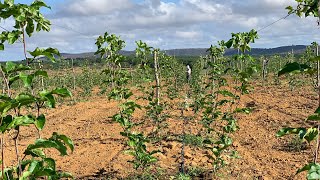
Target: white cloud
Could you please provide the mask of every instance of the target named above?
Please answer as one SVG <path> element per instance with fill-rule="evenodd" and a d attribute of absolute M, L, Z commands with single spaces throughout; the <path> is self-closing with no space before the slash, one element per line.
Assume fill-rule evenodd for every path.
<path fill-rule="evenodd" d="M 63 4 L 65 5 L 58 12 L 60 13 L 69 15 L 80 16 L 84 15 L 85 16 L 92 16 L 102 14 L 106 14 L 115 10 L 124 10 L 132 7 L 133 5 L 131 1 L 129 0 L 115 0 L 117 1 L 111 0 L 78 0 L 76 1 L 70 0 Z"/>
<path fill-rule="evenodd" d="M 200 37 L 201 35 L 201 33 L 194 31 L 176 31 L 176 35 L 178 38 L 191 39 L 195 39 Z"/>

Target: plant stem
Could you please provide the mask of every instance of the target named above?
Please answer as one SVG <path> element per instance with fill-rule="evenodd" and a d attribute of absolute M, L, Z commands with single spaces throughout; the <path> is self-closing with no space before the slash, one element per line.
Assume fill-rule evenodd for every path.
<path fill-rule="evenodd" d="M 26 48 L 25 32 L 24 26 L 22 28 L 22 37 L 23 43 L 24 55 L 26 60 L 26 64 L 28 67 L 30 63 L 27 57 Z"/>
<path fill-rule="evenodd" d="M 317 162 L 318 156 L 319 152 L 318 154 L 320 148 L 319 141 L 319 137 L 320 125 L 318 125 L 317 129 L 318 131 L 317 142 L 315 154 L 314 161 L 315 164 Z"/>
<path fill-rule="evenodd" d="M 318 59 L 317 64 L 317 81 L 318 95 L 318 106 L 320 106 L 320 62 Z M 316 56 L 319 56 L 319 47 L 317 43 L 316 48 Z"/>
<path fill-rule="evenodd" d="M 156 50 L 154 50 L 154 65 L 155 71 L 156 87 L 156 98 L 157 104 L 159 107 L 160 103 L 160 81 L 159 76 L 158 65 L 159 67 L 158 62 L 158 51 Z"/>
<path fill-rule="evenodd" d="M 1 164 L 3 165 L 1 165 L 2 175 L 3 180 L 5 176 L 4 171 L 4 134 L 2 134 L 1 139 L 1 162 L 2 160 Z"/>
<path fill-rule="evenodd" d="M 18 127 L 16 136 L 12 139 L 14 139 L 15 147 L 16 156 L 18 164 L 19 169 L 18 178 L 19 179 L 22 174 L 22 169 L 20 160 L 19 156 L 18 145 L 18 139 L 20 131 L 20 128 Z"/>
<path fill-rule="evenodd" d="M 185 161 L 184 157 L 185 143 L 185 128 L 186 122 L 185 124 L 186 119 L 184 117 L 184 112 L 182 107 L 181 110 L 181 116 L 183 119 L 183 137 L 182 141 L 181 154 L 181 162 L 180 167 L 180 171 L 183 175 L 185 172 Z"/>
<path fill-rule="evenodd" d="M 320 107 L 320 63 L 318 59 L 317 64 L 317 80 L 318 96 L 318 107 Z M 315 155 L 314 159 L 314 163 L 316 163 L 318 158 L 319 148 L 320 148 L 319 145 L 319 136 L 320 126 L 318 123 L 318 129 L 317 127 L 318 132 L 317 137 L 317 142 Z M 316 46 L 316 56 L 320 55 L 319 54 L 318 43 Z"/>

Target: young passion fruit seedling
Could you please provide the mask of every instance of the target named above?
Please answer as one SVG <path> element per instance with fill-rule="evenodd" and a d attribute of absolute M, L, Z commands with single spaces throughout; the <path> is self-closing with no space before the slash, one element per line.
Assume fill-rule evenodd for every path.
<path fill-rule="evenodd" d="M 15 21 L 14 31 L 3 31 L 0 35 L 0 50 L 4 50 L 4 43 L 13 44 L 17 41 L 22 41 L 27 65 L 17 64 L 12 62 L 8 62 L 0 66 L 0 70 L 3 86 L 2 94 L 0 94 L 0 122 L 1 144 L 1 179 L 9 180 L 18 179 L 37 179 L 41 178 L 52 179 L 59 179 L 73 177 L 70 173 L 61 172 L 56 169 L 56 162 L 45 153 L 45 149 L 50 148 L 58 150 L 62 156 L 68 155 L 67 149 L 74 150 L 74 146 L 72 140 L 66 136 L 54 132 L 50 138 L 41 138 L 41 131 L 44 127 L 46 123 L 46 117 L 40 110 L 46 107 L 54 108 L 56 103 L 55 96 L 70 97 L 71 93 L 67 89 L 61 88 L 53 88 L 53 90 L 42 90 L 36 93 L 35 86 L 35 79 L 39 77 L 48 77 L 47 71 L 37 70 L 29 66 L 35 59 L 44 56 L 54 62 L 55 56 L 59 56 L 59 51 L 52 48 L 43 49 L 37 48 L 33 51 L 29 53 L 33 58 L 27 58 L 25 38 L 25 32 L 30 37 L 36 29 L 37 32 L 41 30 L 50 31 L 50 22 L 42 16 L 39 10 L 42 7 L 49 7 L 41 0 L 34 1 L 31 5 L 21 4 L 15 4 L 13 0 L 6 0 L 0 3 L 1 8 L 0 13 L 0 19 L 7 19 L 13 17 Z M 18 149 L 20 149 L 18 140 L 21 132 L 21 126 L 34 126 L 37 130 L 39 138 L 35 140 L 34 144 L 29 144 L 23 153 L 22 160 Z M 14 143 L 16 158 L 16 165 L 12 167 L 6 167 L 5 165 L 7 158 L 4 144 L 8 133 L 13 134 Z M 18 93 L 12 91 L 12 85 L 18 81 L 22 82 L 25 88 L 22 92 Z"/>
<path fill-rule="evenodd" d="M 223 59 L 224 49 L 233 46 L 239 47 L 242 53 L 250 49 L 249 43 L 253 42 L 257 35 L 253 29 L 250 33 L 242 33 L 243 36 L 239 36 L 240 40 L 231 39 L 227 42 L 219 42 L 220 47 L 212 46 L 208 49 L 209 54 L 209 58 L 207 58 L 207 65 L 200 65 L 195 64 L 195 67 L 201 68 L 206 67 L 206 73 L 204 73 L 205 79 L 202 75 L 201 70 L 194 69 L 196 73 L 192 75 L 191 86 L 192 92 L 196 92 L 192 106 L 193 110 L 196 114 L 201 115 L 201 122 L 204 128 L 204 130 L 200 132 L 203 139 L 203 147 L 211 151 L 213 156 L 209 158 L 213 160 L 213 171 L 216 172 L 227 164 L 225 157 L 229 151 L 233 141 L 229 134 L 239 129 L 235 115 L 239 113 L 248 113 L 252 110 L 248 108 L 238 108 L 241 95 L 250 93 L 250 79 L 255 72 L 257 72 L 253 57 L 242 54 L 237 56 L 241 57 L 241 69 L 236 69 L 232 72 L 234 76 L 240 84 L 234 87 L 235 92 L 231 92 L 229 86 L 225 77 L 230 69 L 226 68 L 227 63 Z M 236 56 L 235 60 L 240 59 Z"/>
<path fill-rule="evenodd" d="M 100 54 L 101 57 L 106 57 L 106 60 L 110 68 L 103 72 L 111 74 L 111 83 L 112 87 L 110 92 L 108 95 L 109 100 L 118 100 L 120 103 L 120 108 L 118 113 L 112 116 L 113 121 L 118 122 L 124 130 L 119 133 L 127 139 L 127 143 L 128 149 L 124 152 L 134 157 L 134 159 L 128 162 L 132 163 L 135 169 L 139 169 L 143 172 L 148 169 L 151 165 L 158 160 L 153 155 L 159 151 L 148 151 L 146 144 L 149 142 L 148 138 L 141 133 L 133 130 L 138 124 L 133 122 L 133 114 L 137 108 L 139 109 L 142 107 L 134 101 L 129 99 L 133 96 L 133 92 L 125 86 L 129 83 L 130 78 L 129 74 L 126 70 L 122 69 L 120 62 L 125 58 L 118 53 L 124 46 L 124 42 L 119 37 L 105 33 L 104 36 L 99 36 L 96 43 L 98 47 L 96 54 Z"/>

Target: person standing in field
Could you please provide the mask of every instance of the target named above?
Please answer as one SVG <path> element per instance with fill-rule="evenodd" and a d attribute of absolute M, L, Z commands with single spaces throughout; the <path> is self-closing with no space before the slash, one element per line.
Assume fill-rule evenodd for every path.
<path fill-rule="evenodd" d="M 186 70 L 187 76 L 187 81 L 189 84 L 191 77 L 191 68 L 188 64 L 187 67 L 187 72 Z"/>

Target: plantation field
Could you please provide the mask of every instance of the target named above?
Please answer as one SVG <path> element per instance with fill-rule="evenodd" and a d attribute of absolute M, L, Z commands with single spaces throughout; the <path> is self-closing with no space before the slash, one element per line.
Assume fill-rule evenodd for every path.
<path fill-rule="evenodd" d="M 211 161 L 206 155 L 211 152 L 201 150 L 196 144 L 186 146 L 185 156 L 187 169 L 200 179 L 303 179 L 304 173 L 293 176 L 298 168 L 306 164 L 312 157 L 309 149 L 304 149 L 305 146 L 296 139 L 289 137 L 280 139 L 275 137 L 276 132 L 282 127 L 291 126 L 298 127 L 307 125 L 304 120 L 308 115 L 313 112 L 317 105 L 316 94 L 311 87 L 296 88 L 293 92 L 289 89 L 287 83 L 280 86 L 269 85 L 264 88 L 256 81 L 254 92 L 241 98 L 241 105 L 254 108 L 253 112 L 247 115 L 242 115 L 238 117 L 240 129 L 232 135 L 234 142 L 231 149 L 238 151 L 239 159 L 231 159 L 227 167 L 215 175 L 205 169 L 211 167 Z M 131 164 L 126 161 L 132 158 L 122 152 L 125 148 L 125 139 L 118 133 L 122 130 L 120 125 L 107 118 L 118 112 L 117 102 L 107 101 L 105 97 L 94 95 L 89 101 L 81 102 L 67 106 L 63 106 L 47 112 L 47 126 L 42 133 L 45 138 L 55 131 L 62 133 L 73 139 L 75 146 L 75 152 L 66 157 L 60 158 L 56 151 L 49 151 L 57 160 L 58 168 L 72 173 L 76 179 L 110 178 L 115 179 L 132 177 L 134 171 Z M 170 118 L 167 139 L 155 146 L 163 152 L 156 155 L 159 159 L 157 165 L 162 169 L 158 171 L 160 179 L 167 179 L 179 172 L 180 153 L 182 144 L 173 138 L 178 134 L 182 134 L 183 122 L 174 118 Z M 6 141 L 5 146 L 7 163 L 15 164 L 14 146 L 13 141 Z M 27 144 L 32 143 L 35 132 L 22 130 L 20 138 L 23 143 L 20 147 L 25 148 Z M 190 132 L 196 132 L 198 125 L 194 122 L 189 122 L 186 129 Z M 141 111 L 137 111 L 134 115 L 135 119 L 141 119 L 145 114 Z M 144 132 L 150 132 L 152 128 L 147 124 L 140 128 Z"/>
<path fill-rule="evenodd" d="M 295 54 L 293 50 L 285 54 L 275 54 L 263 56 L 250 55 L 251 46 L 259 37 L 258 33 L 263 29 L 232 33 L 230 39 L 216 42 L 207 49 L 206 54 L 199 57 L 177 58 L 140 40 L 135 41 L 135 56 L 122 54 L 127 43 L 119 36 L 105 32 L 95 38 L 96 50 L 92 56 L 84 59 L 64 58 L 57 48 L 49 47 L 44 48 L 36 47 L 32 52 L 26 40 L 39 31 L 50 31 L 51 22 L 42 13 L 41 8 L 50 8 L 43 0 L 36 0 L 29 5 L 17 3 L 12 0 L 0 1 L 0 20 L 12 19 L 15 23 L 11 31 L 0 26 L 3 30 L 0 35 L 0 51 L 6 52 L 8 45 L 21 43 L 25 60 L 17 62 L 7 61 L 0 64 L 0 157 L 0 180 L 22 180 L 99 179 L 162 180 L 221 179 L 251 180 L 256 179 L 306 179 L 311 180 L 320 179 L 319 152 L 320 148 L 320 67 L 319 44 L 313 41 L 301 54 Z M 271 25 L 291 15 L 320 17 L 320 1 L 297 0 L 297 7 L 287 6 L 288 15 L 273 23 Z M 230 49 L 238 53 L 232 56 L 225 56 L 226 51 Z"/>

